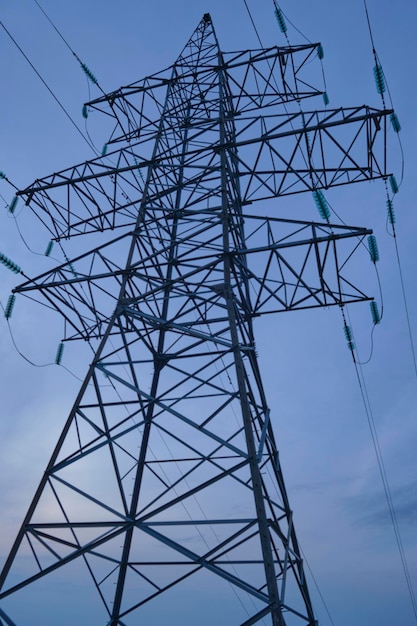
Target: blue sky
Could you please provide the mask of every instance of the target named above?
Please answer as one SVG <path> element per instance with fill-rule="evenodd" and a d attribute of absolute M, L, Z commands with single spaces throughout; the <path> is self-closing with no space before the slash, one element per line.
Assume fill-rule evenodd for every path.
<path fill-rule="evenodd" d="M 415 623 L 383 491 L 355 370 L 343 334 L 340 311 L 329 309 L 272 317 L 256 329 L 260 360 L 300 542 L 336 626 L 409 625 Z M 383 184 L 378 182 L 330 191 L 327 198 L 348 224 L 374 228 L 381 255 L 379 266 L 384 302 L 384 320 L 375 330 L 372 360 L 363 369 L 413 583 L 417 592 L 417 470 L 415 461 L 417 380 L 412 358 L 394 245 L 386 230 L 386 211 Z M 143 3 L 98 1 L 62 3 L 45 0 L 41 3 L 81 59 L 91 68 L 105 91 L 114 89 L 172 64 L 204 13 L 210 11 L 223 50 L 259 47 L 242 0 Z M 5 320 L 0 321 L 0 356 L 2 364 L 2 408 L 0 414 L 0 495 L 1 509 L 0 558 L 6 555 L 78 390 L 79 381 L 62 367 L 32 367 L 16 353 Z M 92 152 L 2 29 L 0 33 L 2 99 L 0 103 L 0 168 L 20 189 L 44 176 L 92 157 Z M 395 201 L 398 239 L 412 330 L 417 339 L 417 300 L 415 294 L 416 235 L 415 202 L 416 195 L 415 50 L 417 7 L 409 0 L 369 0 L 368 5 L 376 46 L 401 124 L 406 176 Z M 381 106 L 372 75 L 373 59 L 362 0 L 344 3 L 327 0 L 283 2 L 279 5 L 296 27 L 312 41 L 322 41 L 330 107 L 366 104 Z M 32 0 L 3 1 L 1 19 L 58 98 L 83 130 L 82 104 L 99 93 L 88 85 L 80 67 Z M 23 305 L 12 317 L 11 326 L 17 346 L 29 359 L 38 364 L 53 363 L 63 324 L 35 307 L 25 310 Z M 15 220 L 1 212 L 0 250 L 22 266 L 28 275 L 41 272 L 45 260 L 29 251 L 17 232 Z M 271 0 L 247 0 L 264 45 L 285 44 L 274 18 Z M 370 352 L 371 322 L 367 303 L 349 308 L 359 355 L 365 360 Z M 19 207 L 17 221 L 25 240 L 34 251 L 43 253 L 49 239 Z M 77 377 L 83 377 L 89 356 L 66 350 L 64 363 Z M 292 207 L 295 217 L 318 219 L 312 198 L 299 197 Z M 399 181 L 401 177 L 401 155 L 394 132 L 389 137 L 389 164 Z M 17 278 L 0 266 L 0 299 L 4 306 Z M 371 293 L 380 299 L 372 264 L 365 258 L 360 269 Z M 101 121 L 90 116 L 87 128 L 99 148 L 107 141 Z M 331 623 L 311 580 L 310 585 L 320 623 L 325 626 Z M 14 195 L 8 184 L 0 180 L 0 192 L 7 202 Z M 301 35 L 289 25 L 290 43 L 303 43 Z M 50 614 L 51 624 L 64 624 L 55 607 Z M 277 209 L 289 210 L 283 199 L 277 201 Z M 163 614 L 154 617 L 156 624 L 162 623 Z"/>

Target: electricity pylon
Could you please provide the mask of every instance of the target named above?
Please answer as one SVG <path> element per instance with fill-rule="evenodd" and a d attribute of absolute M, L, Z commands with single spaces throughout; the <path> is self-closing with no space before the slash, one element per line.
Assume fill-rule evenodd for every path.
<path fill-rule="evenodd" d="M 209 614 L 211 624 L 316 625 L 257 358 L 253 327 L 254 319 L 265 314 L 368 300 L 347 275 L 352 254 L 371 230 L 277 217 L 278 204 L 266 204 L 269 217 L 246 210 L 252 202 L 310 190 L 326 216 L 322 188 L 385 177 L 385 129 L 388 112 L 363 107 L 306 113 L 299 105 L 302 100 L 323 94 L 304 78 L 307 64 L 321 54 L 319 44 L 221 53 L 210 16 L 205 15 L 173 67 L 89 102 L 89 109 L 102 110 L 116 122 L 103 156 L 39 181 L 20 193 L 57 242 L 69 239 L 96 243 L 57 267 L 17 287 L 15 292 L 46 302 L 65 316 L 66 341 L 82 339 L 94 346 L 94 358 L 2 572 L 0 623 L 24 625 L 22 604 L 12 602 L 30 589 L 37 589 L 36 622 L 49 612 L 48 597 L 41 610 L 42 584 L 51 585 L 60 574 L 89 582 L 97 600 L 93 621 L 81 602 L 77 622 L 118 626 L 163 623 L 152 618 L 162 606 L 171 623 L 196 624 Z M 229 592 L 234 603 L 224 617 L 224 598 Z M 67 600 L 73 612 L 76 600 L 69 588 Z"/>

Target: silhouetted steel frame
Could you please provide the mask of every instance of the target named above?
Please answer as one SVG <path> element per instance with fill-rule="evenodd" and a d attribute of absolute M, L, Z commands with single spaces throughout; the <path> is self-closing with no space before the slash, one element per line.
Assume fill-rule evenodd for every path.
<path fill-rule="evenodd" d="M 159 121 L 148 121 L 152 130 L 144 141 L 155 141 L 151 159 L 119 168 L 104 166 L 99 159 L 43 179 L 20 193 L 56 239 L 109 228 L 131 227 L 135 229 L 19 286 L 15 291 L 27 295 L 37 292 L 55 309 L 70 308 L 79 321 L 79 328 L 67 313 L 62 313 L 75 330 L 74 338 L 99 339 L 99 346 L 50 461 L 1 574 L 1 590 L 25 535 L 41 572 L 0 593 L 1 599 L 81 556 L 106 607 L 100 585 L 86 558 L 113 537 L 124 535 L 122 556 L 114 562 L 119 571 L 109 626 L 123 625 L 121 607 L 127 568 L 142 565 L 129 559 L 133 532 L 136 527 L 177 551 L 185 559 L 177 564 L 195 562 L 195 568 L 142 601 L 147 602 L 204 567 L 268 605 L 240 625 L 249 626 L 270 614 L 274 626 L 285 626 L 284 611 L 290 611 L 310 626 L 315 622 L 282 474 L 254 347 L 252 319 L 266 313 L 370 299 L 357 288 L 347 297 L 342 287 L 340 271 L 347 259 L 339 263 L 337 241 L 352 239 L 355 249 L 371 231 L 365 229 L 325 225 L 329 232 L 322 234 L 323 224 L 254 216 L 245 217 L 294 226 L 295 230 L 311 229 L 311 236 L 292 241 L 278 241 L 248 249 L 242 222 L 244 206 L 255 200 L 386 176 L 386 120 L 391 111 L 379 111 L 365 107 L 321 112 L 247 117 L 247 126 L 237 131 L 235 124 L 241 114 L 235 107 L 235 102 L 256 100 L 257 94 L 250 94 L 243 85 L 237 97 L 230 91 L 232 69 L 242 65 L 252 69 L 258 61 L 292 59 L 295 53 L 306 52 L 309 59 L 319 44 L 266 51 L 235 53 L 234 60 L 226 62 L 217 45 L 218 117 L 211 127 L 219 130 L 219 142 L 198 150 L 188 150 L 188 135 L 194 130 L 191 124 L 178 146 L 170 145 L 165 155 L 157 154 L 158 138 L 164 134 L 164 111 Z M 220 473 L 137 519 L 138 503 L 150 431 L 155 412 L 160 408 L 186 422 L 188 418 L 174 408 L 177 401 L 158 399 L 158 381 L 166 359 L 176 359 L 180 354 L 165 355 L 165 336 L 171 329 L 195 339 L 198 346 L 211 342 L 233 357 L 238 389 L 233 392 L 218 388 L 225 398 L 217 412 L 239 397 L 247 450 L 241 449 L 206 428 L 216 414 L 210 414 L 203 424 L 187 422 L 218 444 L 207 459 Z M 168 304 L 175 285 L 201 273 L 202 264 L 174 279 L 173 272 L 176 249 L 180 242 L 176 236 L 178 221 L 192 209 L 193 203 L 183 205 L 181 197 L 185 168 L 210 150 L 220 157 L 222 252 L 207 261 L 207 268 L 222 266 L 225 316 L 208 321 L 229 323 L 231 342 L 194 328 L 168 319 Z M 148 205 L 152 206 L 152 195 L 145 197 L 135 224 L 127 219 L 117 224 L 118 214 L 136 202 L 121 204 L 110 197 L 99 180 L 131 173 L 134 181 L 138 168 L 148 167 L 147 185 L 152 169 L 160 164 L 163 156 L 170 158 L 170 150 L 179 158 L 176 197 L 163 285 L 145 293 L 143 299 L 164 295 L 160 318 L 138 311 L 139 296 L 129 302 L 125 295 L 137 237 Z M 244 526 L 205 554 L 196 554 L 157 530 L 158 525 L 236 523 L 233 519 L 154 522 L 152 516 L 229 475 L 238 481 L 237 468 L 249 466 L 257 517 L 237 520 Z M 100 371 L 135 392 L 142 415 L 143 432 L 130 506 L 124 497 L 124 487 L 113 450 L 119 439 L 138 428 L 138 424 L 128 425 L 128 417 L 124 429 L 113 434 L 108 426 L 91 442 L 57 464 L 58 455 L 75 417 L 85 411 L 83 396 L 91 381 L 106 425 L 105 402 L 95 375 Z M 126 515 L 107 507 L 121 522 L 70 522 L 50 476 L 63 485 L 66 481 L 52 473 L 77 461 L 78 453 L 91 454 L 108 445 Z M 109 337 L 116 332 L 121 338 L 129 367 L 129 335 L 137 320 L 159 333 L 158 348 L 150 393 L 141 388 L 130 363 L 132 382 L 117 375 L 99 359 Z M 296 283 L 307 291 L 305 301 L 283 300 L 268 287 L 270 263 L 259 281 L 258 300 L 252 306 L 248 287 L 253 278 L 248 261 L 251 255 L 264 251 L 272 252 L 293 273 Z M 248 540 L 246 533 L 252 529 L 261 538 L 262 562 L 265 571 L 266 589 L 258 589 L 218 566 L 233 547 Z M 174 64 L 171 78 L 152 77 L 91 102 L 90 106 L 100 108 L 109 103 L 121 129 L 121 116 L 131 112 L 130 95 L 168 86 L 163 111 L 170 105 L 170 91 L 176 84 Z M 99 319 L 92 295 L 90 303 L 76 286 L 94 284 L 106 278 L 115 279 L 119 294 L 116 308 L 110 317 Z M 30 523 L 46 484 L 51 485 L 67 523 Z M 101 193 L 114 208 L 73 220 L 70 194 L 71 189 L 91 200 Z M 282 169 L 259 171 L 242 159 L 238 150 L 247 146 L 257 147 L 255 165 L 265 146 L 284 164 Z M 284 603 L 278 590 L 277 579 L 280 575 L 283 596 L 287 574 L 293 574 L 304 602 L 305 615 Z M 132 239 L 126 265 L 115 268 L 105 255 L 107 247 L 126 237 Z M 273 502 L 263 483 L 261 469 L 271 460 L 283 505 Z M 108 266 L 108 273 L 77 275 L 70 265 L 98 257 Z M 326 167 L 322 138 L 328 137 L 343 155 L 333 167 Z M 331 129 L 351 124 L 358 126 L 348 147 L 343 147 Z M 42 570 L 31 537 L 55 555 L 56 562 Z M 284 258 L 286 248 L 306 249 L 302 270 L 298 271 Z M 320 288 L 312 288 L 302 277 L 310 257 L 316 260 Z M 103 534 L 83 547 L 75 534 L 77 528 L 103 528 Z M 72 304 L 74 295 L 96 314 L 95 325 L 87 324 Z M 367 162 L 361 165 L 350 153 L 361 135 L 366 134 Z M 280 154 L 274 143 L 286 137 L 296 137 L 295 148 L 288 161 Z M 336 293 L 327 286 L 325 272 L 332 252 L 339 283 Z M 64 186 L 69 190 L 66 211 L 49 197 L 51 190 Z M 227 469 L 216 460 L 216 451 L 225 448 L 239 460 Z M 199 386 L 217 384 L 201 377 L 199 370 L 187 373 L 179 364 L 178 371 Z M 281 96 L 283 102 L 321 93 L 315 89 L 297 94 L 286 88 Z M 243 356 L 248 359 L 259 399 L 251 398 Z M 302 141 L 306 144 L 305 171 L 293 165 Z M 295 173 L 302 189 L 283 188 L 287 172 Z M 277 303 L 274 311 L 263 310 L 260 295 L 264 291 Z M 279 97 L 270 75 L 266 77 L 264 97 Z M 69 528 L 75 541 L 63 540 L 47 531 Z M 50 546 L 55 541 L 73 549 L 68 556 L 62 557 Z M 382 166 L 374 153 L 375 139 L 382 134 Z M 273 118 L 273 126 L 249 139 L 244 133 L 266 125 Z M 313 149 L 319 154 L 323 168 L 314 168 Z M 278 556 L 272 530 L 279 539 L 284 556 Z M 186 441 L 182 443 L 199 458 L 203 453 Z M 281 532 L 280 518 L 288 519 L 288 533 Z M 206 15 L 200 27 L 202 33 L 212 25 Z M 160 247 L 146 261 L 157 264 Z M 208 165 L 194 180 L 195 186 L 204 177 Z M 0 619 L 13 626 L 13 622 L 0 610 Z M 249 337 L 248 345 L 241 345 L 238 335 Z M 218 306 L 215 294 L 205 302 Z M 325 254 L 320 256 L 319 245 L 325 245 Z M 124 137 L 113 137 L 114 147 Z M 211 124 L 202 122 L 202 134 Z M 266 505 L 276 518 L 267 517 Z M 138 603 L 126 612 L 131 613 L 143 603 Z M 219 357 L 207 352 L 213 363 Z M 82 495 L 94 502 L 94 498 L 84 491 Z M 175 483 L 165 486 L 171 494 Z M 231 222 L 236 243 L 232 245 Z M 214 553 L 217 565 L 209 559 Z"/>
<path fill-rule="evenodd" d="M 338 257 L 337 241 L 349 239 L 353 242 L 352 253 L 372 231 L 362 228 L 329 224 L 324 226 L 320 223 L 274 218 L 262 218 L 241 213 L 248 223 L 254 221 L 293 227 L 295 233 L 305 233 L 305 238 L 291 241 L 287 235 L 284 240 L 255 247 L 243 247 L 229 252 L 242 267 L 259 285 L 258 295 L 253 302 L 250 315 L 255 316 L 268 313 L 303 309 L 352 302 L 358 299 L 368 299 L 364 293 L 353 287 L 351 297 L 343 290 L 340 281 L 341 273 L 339 273 L 339 285 L 337 293 L 326 287 L 324 276 L 326 265 L 331 262 L 342 271 L 343 265 Z M 121 286 L 125 272 L 123 267 L 109 269 L 108 273 L 84 275 L 74 275 L 67 262 L 51 271 L 45 273 L 20 285 L 15 292 L 29 295 L 33 292 L 40 292 L 49 305 L 61 313 L 76 333 L 74 337 L 87 339 L 100 336 L 102 328 L 109 322 L 111 318 L 99 318 L 99 305 L 92 297 L 89 307 L 91 314 L 96 316 L 96 322 L 88 326 L 85 314 L 73 308 L 74 320 L 65 312 L 72 307 L 72 298 L 84 303 L 87 298 L 82 286 L 108 278 L 115 278 Z M 304 287 L 305 294 L 302 300 L 294 301 L 295 290 L 291 301 L 285 301 L 267 285 L 267 280 L 275 274 L 275 269 L 267 266 L 264 273 L 259 277 L 252 272 L 247 261 L 238 261 L 267 250 L 276 254 L 282 264 L 290 270 L 294 277 L 295 284 Z M 308 263 L 316 262 L 321 291 L 314 289 L 303 279 L 303 272 L 299 273 L 285 258 L 285 251 L 294 247 L 299 248 L 305 259 L 302 269 L 306 268 Z M 76 266 L 80 260 L 99 255 L 101 260 L 106 259 L 106 249 L 127 236 L 122 236 L 73 259 L 70 266 Z M 269 292 L 269 299 L 275 301 L 275 307 L 268 312 L 260 300 L 262 292 Z M 186 280 L 203 269 L 201 265 L 181 276 Z M 179 324 L 177 327 L 190 334 L 194 331 Z M 216 263 L 221 263 L 223 254 L 219 252 Z M 147 291 L 141 299 L 149 298 L 152 291 Z M 213 260 L 208 259 L 207 267 L 213 266 Z M 312 250 L 316 258 L 310 261 Z M 154 292 L 158 293 L 161 287 L 155 287 Z M 325 248 L 325 252 L 320 254 L 321 246 Z M 171 321 L 170 326 L 175 328 L 175 323 Z M 153 262 L 152 255 L 147 261 Z M 137 298 L 134 302 L 140 302 L 141 298 Z M 139 315 L 133 311 L 131 315 Z M 195 336 L 200 336 L 195 330 Z"/>

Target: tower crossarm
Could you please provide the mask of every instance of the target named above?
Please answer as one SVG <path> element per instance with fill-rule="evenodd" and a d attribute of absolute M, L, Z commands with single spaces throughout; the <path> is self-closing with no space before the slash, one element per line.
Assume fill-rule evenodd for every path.
<path fill-rule="evenodd" d="M 177 73 L 181 73 L 181 80 L 193 84 L 197 78 L 201 86 L 199 97 L 204 102 L 208 114 L 216 110 L 216 103 L 210 96 L 206 87 L 210 84 L 212 75 L 221 72 L 227 75 L 232 90 L 231 97 L 235 113 L 240 114 L 252 110 L 295 102 L 322 94 L 322 90 L 312 85 L 311 62 L 317 58 L 320 43 L 314 43 L 297 46 L 273 47 L 262 49 L 222 53 L 222 64 L 218 63 L 219 58 L 210 56 L 197 67 L 190 68 L 179 61 L 168 69 L 116 90 L 89 102 L 87 106 L 115 118 L 117 123 L 112 138 L 113 142 L 124 141 L 128 138 L 134 140 L 138 135 L 157 127 L 160 112 L 167 88 L 176 78 Z"/>
<path fill-rule="evenodd" d="M 101 336 L 115 308 L 135 306 L 134 316 L 139 317 L 145 325 L 164 327 L 198 338 L 207 338 L 207 325 L 227 322 L 227 315 L 223 301 L 225 288 L 222 282 L 220 271 L 225 255 L 215 223 L 211 226 L 195 225 L 192 213 L 183 217 L 184 236 L 177 238 L 175 272 L 168 282 L 161 276 L 168 264 L 167 257 L 170 246 L 169 234 L 157 249 L 150 250 L 146 244 L 147 232 L 126 235 L 61 265 L 16 287 L 15 292 L 28 296 L 58 310 L 73 330 L 72 338 L 93 339 Z M 358 277 L 350 276 L 349 261 L 370 231 L 364 228 L 244 215 L 247 236 L 244 247 L 237 247 L 228 253 L 233 260 L 238 272 L 246 275 L 251 284 L 249 310 L 246 294 L 241 293 L 241 278 L 236 278 L 235 290 L 243 311 L 249 318 L 262 314 L 341 304 L 370 299 L 356 284 Z M 159 305 L 168 287 L 181 304 L 170 319 L 161 319 Z M 121 259 L 121 253 L 131 236 L 137 239 L 141 257 L 124 269 Z M 201 246 L 198 239 L 203 233 L 212 237 L 210 250 Z M 123 279 L 127 279 L 128 288 L 122 300 L 117 299 Z M 195 307 L 205 305 L 199 316 L 195 317 Z M 213 333 L 213 341 L 222 346 L 222 340 Z M 190 243 L 190 232 L 195 234 L 195 243 Z M 143 226 L 151 231 L 151 223 Z"/>
<path fill-rule="evenodd" d="M 247 272 L 251 286 L 251 317 L 263 314 L 344 304 L 371 299 L 358 286 L 358 277 L 353 278 L 349 261 L 356 251 L 364 246 L 364 238 L 373 232 L 364 228 L 278 219 L 276 220 L 245 216 L 246 230 L 253 231 L 256 236 L 247 235 L 245 250 L 234 250 L 234 255 L 244 261 L 242 272 Z"/>
<path fill-rule="evenodd" d="M 236 147 L 243 203 L 332 187 L 353 183 L 388 177 L 386 154 L 387 121 L 392 110 L 379 110 L 366 106 L 309 112 L 300 111 L 290 114 L 254 116 L 250 118 L 236 121 Z"/>
<path fill-rule="evenodd" d="M 218 120 L 190 121 L 187 127 L 188 140 L 181 162 L 173 163 L 171 150 L 175 150 L 179 140 L 169 127 L 165 130 L 167 145 L 156 155 L 149 154 L 149 145 L 155 143 L 146 138 L 115 152 L 116 164 L 103 162 L 102 158 L 95 159 L 37 181 L 32 185 L 19 193 L 56 239 L 98 231 L 112 230 L 118 227 L 132 227 L 136 222 L 140 204 L 156 207 L 162 212 L 173 211 L 171 199 L 178 189 L 175 180 L 176 172 L 181 171 L 184 190 L 181 210 L 198 210 L 213 207 L 218 203 L 219 185 L 214 183 L 214 171 L 217 154 L 221 148 L 234 149 L 237 172 L 241 182 L 243 205 L 259 200 L 387 177 L 386 152 L 386 123 L 392 111 L 363 107 L 265 116 L 244 116 L 235 118 L 236 137 L 233 144 L 221 146 L 218 140 L 203 143 L 204 135 L 218 129 Z M 162 189 L 160 178 L 169 168 L 171 183 Z"/>

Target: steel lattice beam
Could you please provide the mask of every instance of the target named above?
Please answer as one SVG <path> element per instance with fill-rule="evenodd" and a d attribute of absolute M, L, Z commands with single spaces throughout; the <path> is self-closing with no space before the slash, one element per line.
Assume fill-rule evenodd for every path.
<path fill-rule="evenodd" d="M 273 626 L 316 625 L 257 359 L 253 319 L 264 314 L 368 300 L 350 276 L 350 259 L 371 230 L 248 213 L 246 205 L 256 200 L 388 176 L 385 163 L 385 122 L 389 113 L 364 107 L 303 113 L 297 106 L 301 99 L 322 94 L 305 77 L 306 66 L 317 53 L 317 44 L 228 54 L 221 53 L 209 14 L 205 16 L 172 68 L 106 95 L 89 104 L 115 119 L 110 145 L 112 164 L 102 157 L 40 180 L 20 193 L 57 241 L 75 236 L 86 244 L 83 252 L 16 288 L 16 292 L 44 302 L 61 312 L 71 330 L 66 339 L 84 339 L 94 345 L 95 354 L 54 452 L 0 576 L 0 600 L 7 600 L 74 564 L 85 574 L 97 596 L 97 625 L 128 626 L 145 619 L 147 607 L 166 599 L 173 590 L 187 594 L 190 579 L 205 587 L 217 579 L 237 594 L 234 624 L 242 626 L 267 622 Z M 21 555 L 29 557 L 26 571 L 20 576 L 15 567 Z M 103 234 L 99 246 L 87 243 L 98 231 Z M 281 105 L 296 107 L 279 113 L 274 110 Z M 184 605 L 183 623 L 191 623 Z"/>

